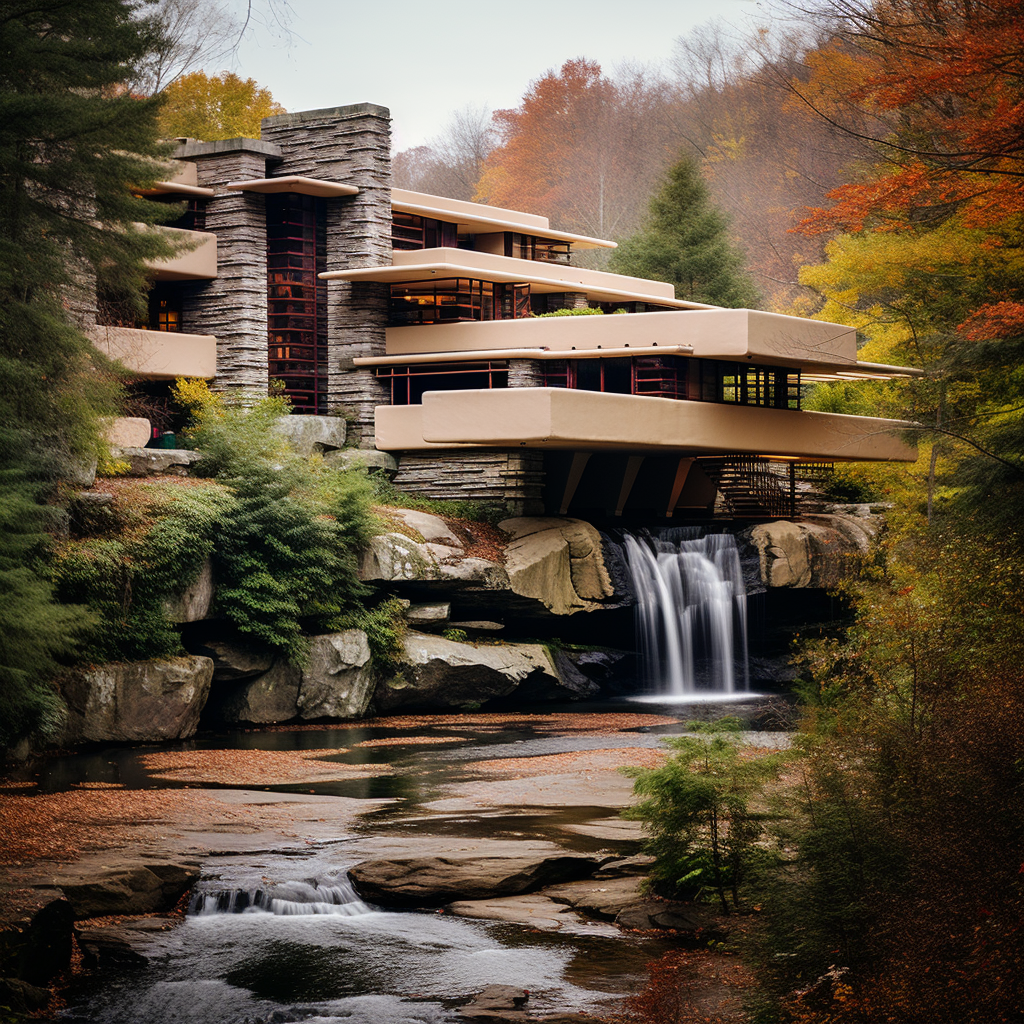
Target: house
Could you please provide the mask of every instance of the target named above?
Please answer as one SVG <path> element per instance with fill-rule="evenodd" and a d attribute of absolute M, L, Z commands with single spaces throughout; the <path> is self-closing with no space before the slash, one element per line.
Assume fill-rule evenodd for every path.
<path fill-rule="evenodd" d="M 676 299 L 671 285 L 574 266 L 574 253 L 615 243 L 554 230 L 543 217 L 391 188 L 389 112 L 373 104 L 359 104 L 264 119 L 261 140 L 184 141 L 176 152 L 178 175 L 157 185 L 154 201 L 187 200 L 187 211 L 173 230 L 191 232 L 194 249 L 156 266 L 148 326 L 96 326 L 96 343 L 154 383 L 188 375 L 210 378 L 222 389 L 266 389 L 271 378 L 282 381 L 297 414 L 345 413 L 355 443 L 393 454 L 400 464 L 396 485 L 436 497 L 505 502 L 517 511 L 629 516 L 792 514 L 801 475 L 839 461 L 914 460 L 915 450 L 900 438 L 896 421 L 801 410 L 802 386 L 818 380 L 884 378 L 916 371 L 857 362 L 855 331 L 844 326 L 751 310 L 724 309 Z"/>

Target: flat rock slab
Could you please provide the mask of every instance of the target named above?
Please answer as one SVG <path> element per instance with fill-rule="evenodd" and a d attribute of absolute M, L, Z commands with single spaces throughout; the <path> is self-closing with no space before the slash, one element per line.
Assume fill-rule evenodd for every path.
<path fill-rule="evenodd" d="M 55 874 L 51 883 L 59 886 L 72 906 L 76 919 L 113 915 L 137 915 L 171 910 L 182 896 L 201 877 L 199 862 L 146 860 L 113 853 L 106 858 L 107 863 L 85 873 L 76 871 L 74 865 Z"/>
<path fill-rule="evenodd" d="M 543 856 L 501 857 L 485 856 L 446 856 L 366 861 L 351 867 L 349 874 L 361 898 L 377 905 L 411 907 L 440 906 L 457 901 L 480 900 L 524 894 L 557 883 L 585 878 L 600 868 L 608 858 L 578 854 L 560 853 Z"/>
<path fill-rule="evenodd" d="M 447 909 L 457 916 L 488 920 L 493 920 L 523 925 L 543 931 L 558 931 L 568 924 L 580 925 L 584 920 L 565 904 L 559 904 L 541 893 L 482 900 L 458 901 L 450 904 Z"/>

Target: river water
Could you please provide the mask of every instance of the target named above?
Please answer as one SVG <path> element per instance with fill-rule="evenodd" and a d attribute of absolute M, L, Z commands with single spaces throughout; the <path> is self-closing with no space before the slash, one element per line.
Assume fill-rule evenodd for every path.
<path fill-rule="evenodd" d="M 628 855 L 637 851 L 637 840 L 608 838 L 599 825 L 618 821 L 614 806 L 579 803 L 496 807 L 463 802 L 446 809 L 443 798 L 481 776 L 472 766 L 482 760 L 541 757 L 600 749 L 656 747 L 664 734 L 678 733 L 686 709 L 621 702 L 589 712 L 654 715 L 641 726 L 597 736 L 592 727 L 601 716 L 567 708 L 580 724 L 576 729 L 545 729 L 543 715 L 531 724 L 515 716 L 507 725 L 483 715 L 477 728 L 473 716 L 434 716 L 395 727 L 385 721 L 349 729 L 265 731 L 204 736 L 187 747 L 210 750 L 346 750 L 336 759 L 356 763 L 389 762 L 394 773 L 380 778 L 306 782 L 262 789 L 365 801 L 366 811 L 331 834 L 249 851 L 242 844 L 206 861 L 187 916 L 169 931 L 143 932 L 133 944 L 149 965 L 105 971 L 68 991 L 67 1024 L 287 1024 L 293 1022 L 367 1024 L 422 1024 L 457 1020 L 456 1003 L 494 983 L 530 990 L 532 1013 L 579 1010 L 606 1013 L 641 985 L 645 964 L 669 948 L 664 941 L 622 933 L 607 923 L 578 923 L 553 932 L 429 911 L 394 911 L 363 905 L 347 885 L 346 868 L 363 859 L 393 854 L 405 844 L 440 840 L 442 850 L 468 840 L 556 841 L 563 848 Z M 41 790 L 65 789 L 83 782 L 117 784 L 130 788 L 170 788 L 178 784 L 155 779 L 143 761 L 147 754 L 173 747 L 101 749 L 49 762 L 36 780 Z M 444 745 L 418 746 L 424 737 L 454 738 Z M 366 740 L 400 740 L 398 745 L 357 747 Z M 757 716 L 756 704 L 728 710 Z"/>

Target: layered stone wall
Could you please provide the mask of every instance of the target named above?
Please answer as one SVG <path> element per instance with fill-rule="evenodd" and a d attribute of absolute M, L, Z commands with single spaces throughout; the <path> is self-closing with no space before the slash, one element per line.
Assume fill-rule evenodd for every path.
<path fill-rule="evenodd" d="M 399 489 L 437 499 L 466 500 L 507 504 L 512 515 L 535 515 L 543 512 L 543 454 L 535 451 L 495 451 L 468 453 L 458 450 L 439 450 L 428 454 L 418 453 L 401 455 L 399 471 L 393 482 Z"/>
<path fill-rule="evenodd" d="M 391 226 L 390 117 L 388 109 L 374 104 L 357 104 L 275 116 L 262 121 L 262 138 L 279 147 L 283 158 L 274 175 L 300 175 L 352 185 L 360 189 L 359 194 L 326 199 L 328 271 L 390 265 L 392 257 Z M 353 368 L 354 357 L 384 355 L 389 290 L 386 285 L 332 281 L 328 282 L 328 407 L 344 407 L 352 412 L 352 435 L 362 447 L 374 447 L 373 412 L 375 405 L 388 404 L 387 391 L 370 370 Z"/>
<path fill-rule="evenodd" d="M 217 339 L 217 387 L 221 389 L 247 388 L 265 394 L 268 386 L 267 336 L 267 282 L 265 197 L 261 193 L 230 191 L 223 187 L 231 181 L 266 178 L 268 162 L 280 161 L 280 149 L 260 140 L 236 139 L 210 143 L 188 142 L 175 153 L 176 157 L 196 162 L 199 186 L 215 189 L 216 195 L 207 202 L 206 230 L 218 235 L 218 276 L 214 280 L 191 283 L 183 289 L 183 329 L 190 333 L 215 335 Z"/>

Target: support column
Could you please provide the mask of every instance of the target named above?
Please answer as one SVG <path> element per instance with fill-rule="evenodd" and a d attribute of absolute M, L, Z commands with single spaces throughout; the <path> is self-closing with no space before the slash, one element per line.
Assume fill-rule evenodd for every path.
<path fill-rule="evenodd" d="M 573 457 L 562 498 L 559 511 L 562 516 L 566 514 L 577 489 L 591 454 L 587 452 L 576 452 Z"/>
<path fill-rule="evenodd" d="M 675 507 L 678 502 L 687 479 L 690 470 L 694 462 L 694 458 L 683 458 L 679 460 L 667 507 L 665 514 L 667 518 L 671 518 Z"/>
<path fill-rule="evenodd" d="M 624 508 L 643 462 L 645 456 L 629 456 L 615 511 L 615 516 L 621 516 Z"/>

